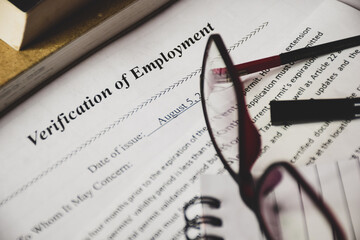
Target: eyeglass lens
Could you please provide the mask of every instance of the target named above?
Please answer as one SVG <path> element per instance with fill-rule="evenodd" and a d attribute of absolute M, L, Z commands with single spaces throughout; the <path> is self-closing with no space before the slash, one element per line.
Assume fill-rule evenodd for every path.
<path fill-rule="evenodd" d="M 226 69 L 225 64 L 221 56 L 219 51 L 214 42 L 212 42 L 208 49 L 208 53 L 204 68 L 204 82 L 203 91 L 207 116 L 209 123 L 208 127 L 209 127 L 213 134 L 215 142 L 224 158 L 236 174 L 239 172 L 239 138 L 238 131 L 239 133 L 238 106 L 233 83 L 222 70 Z"/>
<path fill-rule="evenodd" d="M 260 189 L 260 195 L 259 199 L 260 213 L 266 227 L 274 239 L 334 239 L 332 228 L 329 222 L 316 206 L 299 184 L 287 170 L 280 166 L 273 169 L 266 175 L 263 183 Z"/>

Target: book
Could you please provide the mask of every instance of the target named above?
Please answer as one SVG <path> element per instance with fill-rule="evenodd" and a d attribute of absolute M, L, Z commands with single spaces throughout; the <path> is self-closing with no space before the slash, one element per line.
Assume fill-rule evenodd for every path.
<path fill-rule="evenodd" d="M 18 51 L 38 37 L 52 26 L 65 17 L 69 16 L 73 11 L 87 3 L 89 0 L 71 0 L 60 1 L 38 0 L 0 0 L 0 39 Z"/>
<path fill-rule="evenodd" d="M 93 1 L 70 18 L 63 21 L 40 39 L 32 44 L 22 51 L 16 51 L 0 40 L 0 65 L 2 66 L 0 70 L 0 113 L 4 114 L 5 110 L 16 104 L 15 102 L 45 81 L 61 71 L 81 57 L 87 54 L 92 50 L 124 31 L 171 0 L 119 0 L 113 1 L 108 0 L 104 1 Z M 11 4 L 6 0 L 2 0 L 1 4 Z M 8 22 L 1 19 L 1 25 Z M 52 1 L 44 1 L 48 2 L 52 5 Z"/>
<path fill-rule="evenodd" d="M 360 15 L 358 11 L 338 2 L 317 0 L 306 1 L 260 0 L 247 1 L 229 0 L 184 0 L 176 2 L 138 27 L 105 45 L 64 72 L 0 119 L 0 239 L 82 239 L 130 239 L 177 240 L 184 239 L 183 204 L 200 192 L 199 179 L 202 174 L 215 174 L 223 169 L 209 138 L 200 104 L 199 87 L 200 68 L 208 36 L 213 33 L 221 34 L 234 62 L 241 63 L 283 52 L 291 44 L 293 49 L 305 47 L 310 41 L 319 44 L 360 34 L 358 24 Z M 304 85 L 331 55 L 296 63 L 286 70 L 282 67 L 242 77 L 246 87 L 246 97 L 250 107 L 250 115 L 261 131 L 264 148 L 258 162 L 260 167 L 281 159 L 291 161 L 298 166 L 310 163 L 360 157 L 358 135 L 360 128 L 359 121 L 316 123 L 283 127 L 271 126 L 268 104 L 272 98 L 292 99 L 303 88 L 301 98 L 319 97 L 316 93 L 334 72 L 338 75 L 320 97 L 345 97 L 358 92 L 359 83 L 354 77 L 359 73 L 360 55 L 357 48 L 343 50 L 316 79 L 309 88 Z M 338 68 L 345 60 L 349 62 L 342 72 Z M 291 82 L 292 86 L 283 91 L 284 84 Z M 305 25 L 301 24 L 311 18 Z"/>
<path fill-rule="evenodd" d="M 240 196 L 238 187 L 234 180 L 227 174 L 221 175 L 205 175 L 200 178 L 201 189 L 200 196 L 212 199 L 204 202 L 201 215 L 214 218 L 221 222 L 221 225 L 211 222 L 202 225 L 202 236 L 212 235 L 226 240 L 239 239 L 252 239 L 260 240 L 265 239 L 257 221 L 255 214 L 244 204 Z M 358 239 L 360 236 L 360 207 L 358 203 L 360 202 L 360 190 L 357 185 L 360 180 L 360 160 L 341 161 L 333 163 L 318 164 L 299 168 L 300 172 L 310 184 L 327 203 L 343 227 L 346 233 L 347 239 Z M 299 220 L 294 218 L 290 221 L 296 222 L 299 228 L 304 230 L 309 239 L 319 239 L 318 233 L 322 226 L 319 222 L 311 221 L 314 210 L 306 197 L 299 192 L 298 188 L 294 188 L 289 185 L 289 187 L 280 191 L 286 191 L 289 201 L 301 205 L 303 220 Z M 211 201 L 219 201 L 218 207 L 211 207 Z M 321 236 L 326 231 L 320 231 Z M 297 198 L 302 200 L 297 203 Z"/>

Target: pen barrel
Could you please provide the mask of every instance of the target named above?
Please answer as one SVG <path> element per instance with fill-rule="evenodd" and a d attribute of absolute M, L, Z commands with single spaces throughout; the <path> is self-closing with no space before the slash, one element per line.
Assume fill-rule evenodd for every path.
<path fill-rule="evenodd" d="M 238 71 L 240 76 L 256 72 L 267 69 L 273 68 L 281 65 L 282 64 L 281 61 L 280 56 L 273 56 L 269 57 L 244 63 L 235 65 L 235 69 Z"/>
<path fill-rule="evenodd" d="M 359 112 L 359 107 L 354 106 L 360 102 L 359 98 L 354 98 L 352 99 L 333 99 L 305 100 L 283 101 L 271 101 L 270 104 L 271 119 L 272 125 L 281 125 L 286 124 L 301 123 L 323 121 L 342 120 L 355 118 Z"/>
<path fill-rule="evenodd" d="M 303 48 L 285 53 L 279 54 L 282 64 L 286 64 L 292 62 L 298 61 L 299 60 L 327 54 L 360 45 L 360 35 L 344 39 L 331 42 L 322 44 L 316 46 Z"/>

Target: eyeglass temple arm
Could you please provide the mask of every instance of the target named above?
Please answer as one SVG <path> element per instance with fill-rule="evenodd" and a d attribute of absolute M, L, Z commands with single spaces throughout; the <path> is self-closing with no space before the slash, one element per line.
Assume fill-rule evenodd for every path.
<path fill-rule="evenodd" d="M 272 68 L 303 59 L 319 56 L 349 48 L 354 47 L 360 45 L 360 35 L 356 36 L 323 44 L 312 47 L 308 47 L 284 53 L 278 55 L 265 58 L 244 63 L 235 65 L 235 69 L 239 72 L 240 75 L 244 75 L 256 72 L 263 70 Z"/>

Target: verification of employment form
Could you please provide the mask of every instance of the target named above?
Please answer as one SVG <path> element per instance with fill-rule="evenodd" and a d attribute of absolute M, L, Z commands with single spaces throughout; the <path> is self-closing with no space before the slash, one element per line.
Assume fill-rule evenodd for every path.
<path fill-rule="evenodd" d="M 199 102 L 199 83 L 200 67 L 207 37 L 213 33 L 220 33 L 227 45 L 234 62 L 239 63 L 277 54 L 290 47 L 294 49 L 360 34 L 358 27 L 360 12 L 339 2 L 326 1 L 317 9 L 321 1 L 246 1 L 196 1 L 184 0 L 176 3 L 163 13 L 121 38 L 113 42 L 65 73 L 0 120 L 0 239 L 183 239 L 182 205 L 199 192 L 198 180 L 201 174 L 224 172 L 209 139 Z M 254 170 L 255 174 L 268 164 L 281 159 L 300 165 L 359 157 L 359 145 L 356 134 L 360 126 L 358 121 L 333 122 L 277 127 L 271 126 L 268 108 L 269 101 L 275 98 L 281 99 L 335 97 L 352 97 L 360 94 L 360 86 L 356 79 L 360 60 L 359 47 L 253 74 L 244 77 L 246 97 L 251 115 L 262 136 L 263 142 L 262 154 Z"/>

